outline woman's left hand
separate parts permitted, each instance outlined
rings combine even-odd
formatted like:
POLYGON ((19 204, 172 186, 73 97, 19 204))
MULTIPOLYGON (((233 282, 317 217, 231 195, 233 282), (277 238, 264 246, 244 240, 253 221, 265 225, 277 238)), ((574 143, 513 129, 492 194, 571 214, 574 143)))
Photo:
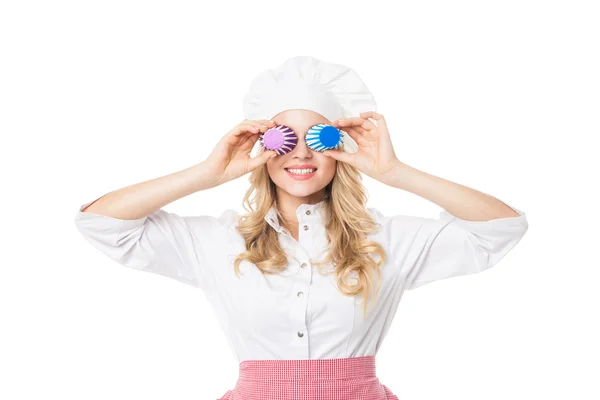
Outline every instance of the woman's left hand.
POLYGON ((385 120, 382 114, 371 111, 360 113, 360 117, 353 117, 343 118, 332 121, 331 125, 347 133, 358 145, 358 151, 354 153, 350 153, 340 150, 326 150, 324 154, 343 162, 347 163, 376 180, 387 183, 390 172, 401 163, 397 158, 395 154, 385 120), (375 120, 376 124, 372 122, 369 118, 375 120))

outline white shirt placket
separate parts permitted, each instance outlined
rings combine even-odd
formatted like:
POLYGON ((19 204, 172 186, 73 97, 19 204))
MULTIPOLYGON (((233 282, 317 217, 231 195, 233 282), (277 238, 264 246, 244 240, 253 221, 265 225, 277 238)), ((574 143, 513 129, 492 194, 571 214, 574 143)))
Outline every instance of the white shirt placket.
POLYGON ((298 264, 288 268, 299 271, 290 280, 290 296, 295 297, 290 302, 290 314, 293 327, 289 334, 293 334, 292 348, 297 350, 296 359, 310 359, 309 348, 309 336, 307 320, 307 312, 313 271, 310 258, 314 251, 315 237, 314 238, 315 223, 320 222, 315 206, 304 204, 297 209, 297 217, 299 230, 298 235, 298 240, 294 239, 289 232, 281 227, 278 222, 275 213, 271 212, 268 219, 271 224, 282 236, 283 246, 291 256, 291 261, 298 264))

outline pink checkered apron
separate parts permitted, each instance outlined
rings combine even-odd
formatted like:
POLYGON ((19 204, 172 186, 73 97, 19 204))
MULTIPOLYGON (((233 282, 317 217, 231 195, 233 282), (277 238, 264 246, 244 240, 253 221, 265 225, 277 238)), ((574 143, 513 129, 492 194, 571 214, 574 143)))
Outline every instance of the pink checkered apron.
POLYGON ((335 400, 400 400, 386 386, 381 383, 376 376, 375 356, 346 358, 303 360, 247 360, 240 363, 239 370, 239 377, 235 388, 226 392, 219 400, 335 400))

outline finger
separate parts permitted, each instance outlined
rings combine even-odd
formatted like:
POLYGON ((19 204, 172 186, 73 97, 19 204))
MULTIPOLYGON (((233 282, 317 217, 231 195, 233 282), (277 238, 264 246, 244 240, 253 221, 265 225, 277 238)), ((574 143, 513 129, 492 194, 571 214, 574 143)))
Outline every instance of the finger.
POLYGON ((387 125, 384 117, 382 114, 374 112, 375 111, 367 111, 369 112, 364 112, 360 113, 361 117, 374 119, 376 121, 376 125, 378 126, 382 125, 387 127, 387 125))
POLYGON ((246 133, 246 134, 239 136, 239 140, 237 144, 237 146, 242 147, 246 146, 248 142, 249 143, 251 148, 257 140, 258 140, 259 136, 254 134, 246 133))
POLYGON ((273 120, 261 119, 259 120, 254 120, 254 121, 259 123, 263 125, 272 127, 277 125, 277 123, 273 120))
POLYGON ((347 131, 352 131, 356 134, 368 138, 368 136, 369 132, 365 129, 359 126, 353 126, 349 127, 342 127, 342 129, 340 130, 347 131))
POLYGON ((346 133, 359 145, 364 144, 365 140, 365 136, 364 138, 363 135, 352 128, 344 128, 342 131, 346 133))
POLYGON ((268 160, 277 155, 277 152, 273 150, 267 150, 260 154, 259 154, 253 158, 250 158, 249 163, 249 168, 251 171, 260 166, 266 163, 268 160))
POLYGON ((239 136, 248 132, 255 134, 256 133, 262 133, 259 127, 249 123, 242 123, 235 127, 233 131, 232 130, 232 135, 237 136, 239 136))
POLYGON ((367 112, 362 112, 360 113, 361 117, 366 118, 372 118, 376 120, 383 120, 384 118, 382 114, 372 111, 365 111, 367 112))
POLYGON ((252 121, 248 121, 248 124, 258 129, 259 131, 266 127, 265 126, 265 125, 261 123, 254 120, 250 120, 252 121))
POLYGON ((359 133, 367 138, 369 134, 369 131, 361 127, 360 127, 356 126, 358 127, 353 127, 353 129, 357 131, 359 133))
POLYGON ((236 135, 245 132, 262 132, 267 130, 265 126, 259 122, 257 122, 253 120, 247 120, 237 125, 236 127, 237 128, 236 133, 236 135))
POLYGON ((257 141, 260 136, 261 132, 255 128, 251 126, 236 126, 229 134, 224 136, 222 140, 224 140, 228 145, 237 147, 241 145, 246 142, 246 138, 254 137, 257 141))
POLYGON ((249 138, 256 138, 258 141, 259 135, 252 132, 244 131, 235 135, 233 131, 230 135, 224 137, 223 139, 229 146, 234 147, 238 147, 242 146, 247 142, 249 138))
POLYGON ((353 154, 344 151, 332 149, 330 149, 323 152, 325 156, 333 158, 339 161, 348 163, 348 164, 352 165, 353 154))
POLYGON ((251 120, 251 122, 254 122, 261 125, 273 127, 274 126, 278 124, 273 120, 263 119, 258 119, 256 120, 251 120))
POLYGON ((247 124, 254 127, 259 131, 261 132, 265 132, 269 129, 275 126, 276 125, 272 123, 268 120, 251 120, 245 123, 246 124, 247 124))
POLYGON ((343 127, 350 126, 360 126, 368 130, 376 128, 376 126, 370 120, 359 117, 349 117, 340 119, 334 121, 333 126, 339 127, 339 126, 343 127))
POLYGON ((270 129, 276 126, 277 124, 276 122, 269 120, 254 120, 250 122, 252 122, 254 126, 256 126, 261 132, 265 132, 270 129))

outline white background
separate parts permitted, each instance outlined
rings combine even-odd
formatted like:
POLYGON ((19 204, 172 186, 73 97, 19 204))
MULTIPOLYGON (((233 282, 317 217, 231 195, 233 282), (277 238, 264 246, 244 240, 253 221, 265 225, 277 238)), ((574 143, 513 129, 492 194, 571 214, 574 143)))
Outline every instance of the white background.
MULTIPOLYGON (((398 158, 415 167, 491 194, 527 212, 530 229, 519 245, 494 268, 483 273, 435 282, 405 294, 378 358, 377 375, 401 400, 443 399, 600 399, 599 296, 598 146, 600 101, 598 12, 593 1, 414 1, 410 2, 274 1, 185 2, 181 1, 14 1, 3 1, 0 10, 0 130, 2 134, 2 235, 0 291, 0 399, 216 399, 235 386, 239 367, 202 292, 174 280, 121 267, 88 244, 78 233, 72 220, 79 206, 112 190, 180 170, 204 160, 222 135, 243 120, 242 99, 253 77, 293 56, 306 55, 349 66, 359 73, 378 101, 378 111, 386 117, 398 158)), ((228 207, 240 210, 248 175, 216 188, 194 194, 165 207, 182 215, 217 214, 228 207)), ((371 205, 386 214, 438 215, 438 205, 365 177, 371 205)))

